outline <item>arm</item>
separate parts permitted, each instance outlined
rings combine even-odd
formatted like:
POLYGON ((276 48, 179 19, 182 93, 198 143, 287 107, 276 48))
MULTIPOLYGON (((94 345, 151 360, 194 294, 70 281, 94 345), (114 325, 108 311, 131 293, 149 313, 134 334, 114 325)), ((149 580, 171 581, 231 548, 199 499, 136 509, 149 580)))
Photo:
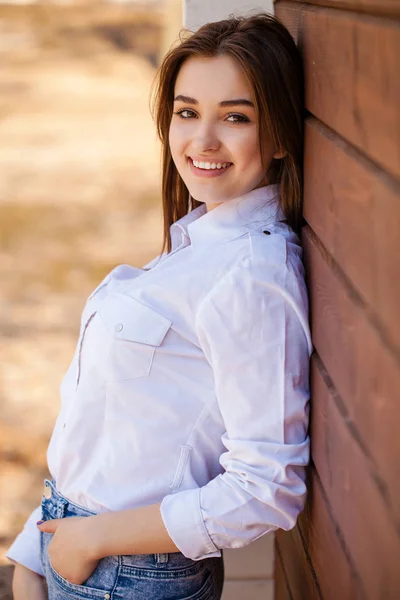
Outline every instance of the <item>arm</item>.
POLYGON ((13 600, 25 600, 28 598, 31 600, 48 600, 48 594, 47 585, 44 578, 26 567, 17 563, 14 570, 12 584, 13 600))
POLYGON ((226 471, 201 488, 186 490, 166 496, 162 501, 160 509, 164 523, 171 537, 184 555, 196 560, 214 555, 219 549, 243 547, 268 532, 281 528, 287 530, 294 527, 298 515, 304 506, 306 494, 305 468, 309 460, 308 413, 309 387, 309 359, 312 349, 307 320, 308 309, 304 284, 301 275, 289 270, 285 264, 268 264, 261 262, 245 261, 233 272, 227 274, 203 301, 197 316, 197 330, 199 341, 213 370, 217 400, 226 428, 222 440, 226 448, 219 461, 226 471))

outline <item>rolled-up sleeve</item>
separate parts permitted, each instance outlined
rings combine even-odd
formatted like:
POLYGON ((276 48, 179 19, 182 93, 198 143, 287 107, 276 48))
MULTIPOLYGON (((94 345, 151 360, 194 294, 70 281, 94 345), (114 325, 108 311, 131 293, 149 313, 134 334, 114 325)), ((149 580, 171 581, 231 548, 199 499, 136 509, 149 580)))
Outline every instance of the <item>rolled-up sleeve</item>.
POLYGON ((294 527, 298 516, 304 506, 306 496, 305 469, 309 461, 308 417, 309 413, 309 362, 312 346, 308 325, 307 294, 301 270, 290 268, 285 264, 269 264, 265 261, 249 258, 227 273, 202 301, 197 314, 196 327, 199 342, 214 374, 216 400, 227 430, 221 437, 226 450, 219 458, 224 472, 200 488, 180 491, 163 498, 160 509, 164 523, 171 538, 184 555, 195 560, 220 555, 220 549, 243 547, 265 534, 280 528, 288 530, 294 527))
POLYGON ((40 575, 44 576, 40 559, 40 532, 35 524, 42 518, 42 510, 40 505, 32 511, 26 522, 23 529, 6 552, 6 557, 13 562, 19 563, 40 575))

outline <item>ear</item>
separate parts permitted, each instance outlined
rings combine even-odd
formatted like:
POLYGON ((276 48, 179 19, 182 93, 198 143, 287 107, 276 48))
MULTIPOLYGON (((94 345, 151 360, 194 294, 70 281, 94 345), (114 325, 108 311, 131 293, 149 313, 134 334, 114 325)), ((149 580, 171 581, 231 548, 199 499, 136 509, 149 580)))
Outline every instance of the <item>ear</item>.
POLYGON ((274 159, 281 159, 286 156, 287 152, 283 150, 278 150, 280 151, 276 151, 273 156, 274 159))

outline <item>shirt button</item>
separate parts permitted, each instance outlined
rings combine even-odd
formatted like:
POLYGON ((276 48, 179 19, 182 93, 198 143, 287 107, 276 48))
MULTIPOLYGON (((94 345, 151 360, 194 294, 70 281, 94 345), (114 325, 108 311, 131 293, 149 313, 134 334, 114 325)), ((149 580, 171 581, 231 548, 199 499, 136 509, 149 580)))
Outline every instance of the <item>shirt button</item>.
POLYGON ((115 331, 118 332, 122 331, 123 327, 124 326, 120 323, 118 323, 115 327, 115 331))

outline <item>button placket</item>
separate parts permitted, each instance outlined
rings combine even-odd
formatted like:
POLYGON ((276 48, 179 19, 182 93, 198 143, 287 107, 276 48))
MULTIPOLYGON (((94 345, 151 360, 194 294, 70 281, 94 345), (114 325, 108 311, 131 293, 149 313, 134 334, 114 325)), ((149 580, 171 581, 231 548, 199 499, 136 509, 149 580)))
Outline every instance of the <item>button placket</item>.
POLYGON ((76 389, 77 389, 79 384, 81 372, 81 360, 82 348, 85 335, 89 324, 93 317, 96 315, 97 311, 94 311, 87 320, 83 330, 81 338, 79 347, 78 362, 78 369, 76 385, 76 389))

